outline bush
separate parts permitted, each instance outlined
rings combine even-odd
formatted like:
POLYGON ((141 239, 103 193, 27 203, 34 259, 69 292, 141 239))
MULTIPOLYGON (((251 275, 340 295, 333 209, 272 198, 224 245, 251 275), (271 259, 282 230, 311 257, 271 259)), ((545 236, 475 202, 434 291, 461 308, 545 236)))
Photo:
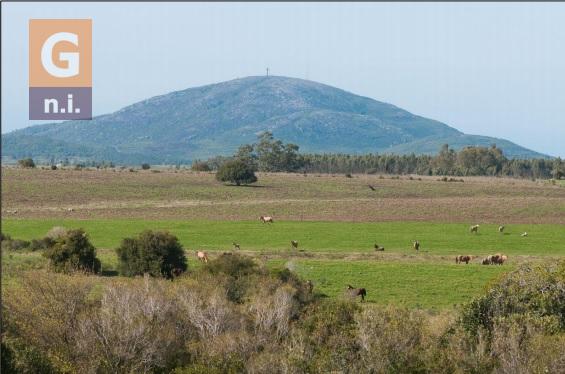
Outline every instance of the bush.
POLYGON ((555 263, 546 263, 535 266, 526 264, 504 277, 497 283, 484 295, 477 298, 467 305, 463 312, 461 323, 467 330, 473 332, 482 327, 491 333, 496 322, 522 315, 530 315, 543 320, 551 324, 551 320, 556 321, 561 331, 565 331, 565 276, 565 259, 555 263))
POLYGON ((142 169, 145 170, 149 170, 151 168, 150 164, 146 163, 143 163, 141 166, 142 169))
POLYGON ((58 169, 56 165, 51 165, 50 168, 52 170, 57 170, 58 169))
POLYGON ((80 228, 75 230, 70 230, 56 239, 54 244, 44 252, 44 256, 50 260, 50 266, 57 272, 72 272, 77 270, 97 273, 100 271, 101 263, 96 257, 96 249, 90 242, 86 233, 80 228))
POLYGON ((41 239, 33 239, 29 245, 29 249, 33 251, 42 250, 46 250, 50 248, 55 244, 55 240, 49 237, 45 237, 41 239))
POLYGON ((194 171, 206 172, 211 171, 211 168, 208 163, 204 162, 196 161, 191 165, 191 169, 194 171))
POLYGON ((35 168, 36 165, 35 164, 32 158, 28 158, 24 159, 18 160, 18 164, 20 167, 27 168, 35 168))
POLYGON ((68 231, 69 230, 61 226, 55 226, 49 230, 46 235, 47 238, 50 238, 55 240, 67 234, 68 231))
POLYGON ((238 186, 242 184, 249 184, 253 183, 257 181, 253 168, 243 161, 239 160, 231 160, 233 161, 228 161, 221 165, 216 174, 216 180, 223 182, 229 182, 238 186))
POLYGON ((226 290, 228 299, 233 302, 239 303, 243 302, 245 296, 249 288, 253 286, 250 276, 264 273, 251 258, 237 254, 229 254, 223 254, 208 263, 203 270, 214 275, 225 275, 229 278, 226 284, 226 290))
POLYGON ((123 240, 119 248, 115 249, 119 260, 118 271, 125 276, 131 276, 142 275, 147 273, 153 276, 162 276, 169 279, 187 270, 187 260, 182 246, 176 237, 167 232, 154 232, 150 230, 145 230, 136 238, 127 238, 123 240))
POLYGON ((8 250, 15 251, 27 249, 30 245, 30 242, 28 241, 17 239, 12 239, 8 237, 7 239, 2 240, 2 242, 1 246, 3 250, 8 250))

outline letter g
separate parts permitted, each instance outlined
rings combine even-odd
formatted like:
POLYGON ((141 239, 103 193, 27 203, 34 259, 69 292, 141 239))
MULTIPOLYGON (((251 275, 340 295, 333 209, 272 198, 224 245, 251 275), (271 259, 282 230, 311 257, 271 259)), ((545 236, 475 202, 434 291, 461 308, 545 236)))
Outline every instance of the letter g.
POLYGON ((78 37, 76 34, 65 32, 60 32, 50 36, 43 45, 41 52, 41 59, 44 69, 51 75, 58 78, 66 78, 75 76, 79 74, 79 52, 61 52, 59 58, 62 62, 67 60, 68 64, 67 68, 61 68, 55 65, 53 61, 53 49, 56 44, 62 41, 66 41, 78 46, 78 37))

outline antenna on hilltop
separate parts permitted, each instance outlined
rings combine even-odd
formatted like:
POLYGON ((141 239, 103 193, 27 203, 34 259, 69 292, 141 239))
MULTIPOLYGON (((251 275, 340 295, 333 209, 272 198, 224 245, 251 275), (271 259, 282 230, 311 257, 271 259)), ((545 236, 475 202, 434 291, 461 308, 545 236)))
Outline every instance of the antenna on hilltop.
POLYGON ((266 70, 266 75, 268 78, 269 74, 269 67, 267 67, 266 70))

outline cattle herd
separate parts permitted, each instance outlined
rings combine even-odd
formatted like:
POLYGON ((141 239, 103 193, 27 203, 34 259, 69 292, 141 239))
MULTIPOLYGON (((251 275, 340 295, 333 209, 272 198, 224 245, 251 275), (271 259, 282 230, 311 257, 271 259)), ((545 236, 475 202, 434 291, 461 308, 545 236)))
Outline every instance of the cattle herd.
MULTIPOLYGON (((482 260, 480 264, 487 265, 503 265, 508 258, 506 255, 498 253, 499 254, 489 255, 482 260)), ((360 296, 362 301, 364 301, 366 294, 366 288, 355 288, 348 284, 346 291, 350 296, 355 297, 360 296)), ((467 264, 477 257, 473 255, 459 255, 454 258, 457 265, 463 263, 467 264)), ((206 263, 208 262, 208 256, 206 252, 197 250, 196 255, 199 261, 206 263)), ((274 223, 273 217, 267 216, 261 216, 260 221, 264 223, 274 223)), ((420 243, 417 239, 412 241, 412 246, 414 250, 419 251, 420 249, 420 243)), ((479 226, 478 224, 470 227, 469 231, 474 234, 478 234, 479 226)), ((290 240, 291 249, 298 249, 298 240, 290 240)), ((384 251, 385 248, 375 243, 374 248, 375 251, 384 251)), ((233 242, 233 250, 241 250, 240 244, 233 242)), ((307 281, 310 292, 312 292, 313 284, 311 280, 307 281)), ((501 225, 498 229, 498 233, 504 233, 505 226, 501 225)), ((528 235, 525 231, 521 236, 525 237, 528 235)))

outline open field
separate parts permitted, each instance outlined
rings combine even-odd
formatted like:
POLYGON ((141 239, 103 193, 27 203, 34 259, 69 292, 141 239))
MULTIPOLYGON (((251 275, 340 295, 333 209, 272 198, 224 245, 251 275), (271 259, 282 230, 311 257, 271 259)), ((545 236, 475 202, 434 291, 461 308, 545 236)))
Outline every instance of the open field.
POLYGON ((141 218, 149 220, 177 219, 196 220, 255 220, 260 215, 274 215, 278 220, 347 221, 361 222, 410 221, 508 224, 529 223, 565 224, 565 187, 541 181, 519 180, 504 178, 465 177, 463 182, 442 182, 436 177, 403 176, 398 179, 373 175, 354 175, 352 179, 339 175, 259 174, 259 183, 252 187, 240 187, 226 186, 216 181, 212 173, 195 173, 184 170, 140 171, 134 172, 114 170, 27 170, 3 167, 2 172, 2 217, 25 218, 74 218, 78 219, 141 218))
MULTIPOLYGON (((339 175, 260 174, 258 186, 237 188, 216 183, 213 174, 171 170, 134 172, 113 170, 27 170, 2 168, 2 231, 18 239, 41 238, 51 227, 84 228, 97 248, 104 276, 98 278, 104 282, 116 273, 117 258, 114 250, 124 237, 133 236, 145 229, 167 230, 177 236, 187 251, 190 269, 201 266, 195 259, 194 250, 207 250, 212 257, 231 249, 234 241, 241 245, 242 252, 271 268, 289 267, 304 278, 313 280, 317 291, 331 297, 341 297, 347 284, 368 289, 368 303, 395 304, 434 310, 450 309, 483 292, 487 285, 522 262, 550 260, 565 257, 565 188, 544 182, 495 178, 463 178, 465 182, 443 182, 434 177, 401 177, 356 175, 351 178, 339 175), (498 252, 508 254, 509 260, 504 266, 484 266, 479 264, 481 257, 498 252), (466 253, 478 256, 470 265, 455 265, 453 256, 466 253), (274 215, 275 224, 263 224, 258 221, 258 215, 274 215), (300 251, 290 252, 290 240, 298 240, 300 251), (481 224, 478 235, 469 233, 469 225, 481 224), (422 244, 419 253, 412 249, 411 242, 416 239, 422 244), (383 252, 375 252, 372 247, 376 242, 387 249, 383 252), (500 224, 507 226, 503 235, 497 229, 500 224), (528 237, 519 236, 526 230, 528 237)), ((45 268, 46 262, 40 253, 4 252, 3 257, 3 281, 17 281, 19 271, 45 268)))
POLYGON ((468 225, 455 223, 397 222, 365 223, 339 222, 294 222, 284 221, 267 224, 256 221, 170 221, 124 220, 20 220, 8 219, 3 221, 3 231, 15 238, 28 240, 43 237, 49 229, 55 226, 63 226, 69 228, 84 228, 97 248, 116 248, 124 237, 136 235, 144 229, 166 230, 177 236, 185 248, 192 250, 201 249, 215 251, 231 250, 233 241, 240 243, 242 250, 290 252, 290 240, 298 240, 300 248, 308 252, 321 252, 343 254, 354 252, 372 254, 375 243, 385 247, 385 255, 390 253, 409 254, 417 253, 412 248, 412 240, 418 239, 421 244, 420 254, 451 255, 462 254, 485 255, 499 251, 509 255, 565 255, 565 227, 558 225, 508 225, 504 234, 500 234, 495 225, 481 225, 478 234, 470 234, 468 225), (525 231, 529 232, 527 238, 519 235, 525 231))

